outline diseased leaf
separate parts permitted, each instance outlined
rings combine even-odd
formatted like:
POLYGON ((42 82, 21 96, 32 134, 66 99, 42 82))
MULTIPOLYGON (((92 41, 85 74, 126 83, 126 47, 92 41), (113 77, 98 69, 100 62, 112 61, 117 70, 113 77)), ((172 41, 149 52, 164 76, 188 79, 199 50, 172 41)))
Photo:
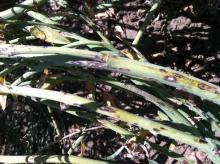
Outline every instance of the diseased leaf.
POLYGON ((70 40, 65 37, 61 34, 59 30, 53 29, 53 28, 41 25, 36 25, 34 26, 29 26, 25 28, 31 33, 31 34, 40 39, 50 43, 61 44, 69 44, 70 42, 70 40))
MULTIPOLYGON (((1 94, 0 92, 0 105, 2 110, 5 110, 6 106, 7 95, 5 94, 1 94)), ((0 85, 5 85, 6 82, 4 77, 0 77, 0 85)))
POLYGON ((127 50, 129 49, 125 49, 120 52, 125 56, 126 56, 130 59, 137 60, 139 60, 139 56, 134 52, 127 50))

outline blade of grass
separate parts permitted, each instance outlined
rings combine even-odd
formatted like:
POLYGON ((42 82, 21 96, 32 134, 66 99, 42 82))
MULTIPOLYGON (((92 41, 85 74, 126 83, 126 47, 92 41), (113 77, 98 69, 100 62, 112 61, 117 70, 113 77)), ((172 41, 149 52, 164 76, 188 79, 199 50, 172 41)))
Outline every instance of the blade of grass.
POLYGON ((147 14, 142 25, 141 25, 140 29, 137 34, 133 42, 132 41, 132 45, 137 46, 139 43, 142 37, 147 26, 148 24, 149 26, 150 21, 151 21, 155 13, 158 9, 160 5, 162 0, 156 0, 156 1, 153 5, 150 10, 147 14))
POLYGON ((26 13, 27 15, 41 22, 48 24, 57 25, 58 23, 52 20, 46 16, 40 13, 34 11, 28 10, 26 13))
POLYGON ((117 51, 112 44, 108 39, 101 31, 91 19, 82 13, 78 10, 75 10, 76 13, 78 17, 87 23, 100 37, 101 39, 113 49, 116 51, 117 51))
POLYGON ((85 46, 91 47, 91 45, 95 45, 100 47, 104 47, 114 52, 115 50, 116 49, 112 49, 112 47, 105 43, 98 41, 86 40, 83 40, 79 41, 68 44, 64 46, 61 47, 75 47, 84 45, 85 46))
MULTIPOLYGON (((83 133, 80 137, 79 136, 77 140, 76 138, 76 141, 72 144, 70 149, 68 150, 68 154, 71 155, 72 154, 74 149, 79 146, 82 141, 85 140, 86 137, 83 133)), ((107 158, 106 160, 108 160, 107 158)))
POLYGON ((11 66, 6 68, 0 72, 0 76, 5 76, 9 73, 10 73, 18 68, 19 68, 24 65, 24 62, 18 62, 16 63, 15 63, 11 66))
POLYGON ((59 127, 58 123, 53 112, 51 108, 47 106, 48 111, 53 125, 56 132, 58 136, 61 136, 61 131, 59 127))
POLYGON ((49 67, 47 64, 40 64, 35 66, 30 70, 31 71, 26 72, 20 77, 15 80, 11 85, 14 86, 18 85, 29 78, 42 71, 43 71, 44 68, 49 67))

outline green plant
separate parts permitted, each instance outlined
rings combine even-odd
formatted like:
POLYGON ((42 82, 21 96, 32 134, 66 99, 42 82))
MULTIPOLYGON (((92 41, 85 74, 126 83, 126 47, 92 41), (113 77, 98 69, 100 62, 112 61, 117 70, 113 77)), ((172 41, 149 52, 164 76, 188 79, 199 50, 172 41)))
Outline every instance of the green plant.
MULTIPOLYGON (((188 100, 183 98, 175 97, 172 93, 166 86, 179 89, 197 96, 203 100, 207 100, 215 104, 220 105, 220 88, 207 82, 183 73, 164 67, 123 57, 89 17, 75 10, 69 9, 72 13, 68 15, 63 14, 63 17, 69 17, 86 22, 100 37, 102 41, 90 40, 72 32, 58 23, 54 17, 48 17, 44 14, 32 11, 33 4, 27 0, 21 6, 4 11, 0 13, 1 21, 4 26, 3 31, 8 31, 13 25, 19 25, 21 34, 19 34, 14 38, 6 39, 9 44, 0 43, 0 57, 3 65, 10 65, 0 72, 0 75, 3 80, 0 84, 0 91, 2 99, 1 104, 4 109, 6 97, 10 93, 16 101, 16 96, 22 96, 28 99, 29 98, 36 103, 43 104, 47 106, 57 134, 61 134, 57 121, 53 117, 53 111, 59 110, 61 103, 69 106, 64 111, 81 118, 97 123, 118 133, 127 139, 134 137, 139 137, 131 129, 122 127, 116 123, 112 123, 109 118, 115 119, 129 124, 138 126, 139 130, 144 129, 153 134, 165 136, 179 142, 190 145, 206 153, 211 160, 216 163, 220 162, 219 148, 220 143, 214 135, 216 129, 220 128, 219 113, 212 114, 210 113, 204 114, 205 112, 201 105, 196 106, 188 100), (95 91, 91 92, 92 98, 81 97, 76 95, 55 90, 55 86, 66 82, 67 81, 81 81, 90 82, 90 87, 93 88, 95 84, 102 84, 130 93, 140 96, 159 107, 158 117, 154 119, 146 118, 134 114, 125 110, 103 104, 103 102, 98 102, 95 91), (114 77, 106 77, 106 74, 113 71, 121 74, 127 83, 114 77), (43 40, 51 46, 40 46, 31 42, 34 39, 43 40), (24 14, 30 16, 31 20, 21 20, 13 17, 24 14), (13 73, 17 76, 15 81, 9 81, 8 77, 13 73), (198 116, 202 117, 202 121, 194 121, 189 118, 198 116), (176 99, 182 105, 175 104, 171 104, 170 98, 176 99), (22 75, 15 72, 25 66, 25 71, 22 75), (52 76, 44 72, 46 70, 51 70, 52 76), (44 76, 39 78, 43 71, 44 76), (199 128, 205 128, 205 132, 199 128), (29 45, 22 44, 27 42, 29 45), (25 32, 21 31, 25 28, 25 32)), ((0 156, 0 162, 22 162, 51 162, 56 163, 63 162, 99 162, 72 156, 45 156, 17 156, 12 158, 7 156, 0 156)), ((148 143, 156 150, 181 161, 188 161, 184 157, 150 142, 148 143)), ((148 24, 160 2, 157 2, 149 15, 145 18, 145 23, 132 44, 137 45, 143 33, 143 29, 148 24)), ((105 159, 113 159, 123 149, 120 149, 113 157, 105 159)), ((37 1, 39 4, 47 1, 37 1)), ((104 161, 98 161, 101 163, 109 163, 104 161)))

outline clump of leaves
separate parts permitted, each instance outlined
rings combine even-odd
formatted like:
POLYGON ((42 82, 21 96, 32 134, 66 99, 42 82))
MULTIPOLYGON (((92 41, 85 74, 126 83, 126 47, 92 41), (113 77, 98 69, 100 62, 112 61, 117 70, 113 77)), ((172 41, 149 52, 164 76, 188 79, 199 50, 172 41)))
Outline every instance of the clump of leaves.
MULTIPOLYGON (((4 26, 3 31, 8 31, 12 26, 19 25, 17 30, 22 32, 22 36, 19 34, 9 34, 12 39, 7 39, 2 41, 10 44, 0 43, 0 57, 4 68, 0 73, 1 78, 0 87, 0 102, 3 110, 6 105, 6 98, 8 94, 13 95, 13 98, 16 102, 18 96, 29 98, 36 103, 45 105, 51 115, 51 119, 58 135, 62 135, 57 120, 53 117, 52 110, 59 111, 60 109, 65 112, 101 125, 114 131, 124 137, 127 141, 117 152, 103 159, 108 160, 113 160, 125 149, 135 157, 140 151, 147 153, 146 144, 158 151, 178 160, 183 161, 189 161, 189 160, 167 148, 162 147, 146 139, 152 135, 156 136, 161 135, 178 142, 187 144, 196 148, 201 151, 205 152, 212 161, 216 163, 220 163, 220 158, 219 149, 220 143, 215 135, 219 128, 219 112, 213 111, 209 108, 211 102, 219 107, 220 103, 220 88, 202 80, 168 68, 148 63, 142 55, 140 58, 135 57, 125 58, 120 51, 116 49, 91 19, 89 13, 94 13, 92 7, 87 2, 87 15, 73 9, 68 5, 64 6, 68 13, 60 13, 61 16, 46 16, 46 14, 36 13, 32 12, 34 4, 27 0, 23 4, 6 11, 0 12, 1 21, 4 26), (152 103, 159 108, 157 117, 151 118, 138 115, 121 108, 116 102, 113 95, 97 92, 97 85, 109 86, 110 90, 115 89, 140 96, 145 100, 152 103), (61 24, 61 20, 67 17, 75 19, 75 21, 83 21, 93 29, 101 39, 99 40, 90 40, 71 31, 71 29, 61 24), (87 97, 61 91, 57 89, 68 81, 81 81, 86 82, 86 87, 88 91, 87 97), (191 94, 200 98, 204 101, 195 102, 190 99, 191 94), (179 91, 187 95, 186 97, 173 94, 179 91), (15 73, 22 68, 26 71, 23 74, 15 73), (138 130, 128 127, 131 125, 136 125, 138 130), (25 15, 29 17, 18 18, 22 15, 25 15), (120 122, 122 122, 127 126, 121 126, 120 122), (14 73, 15 78, 9 77, 14 73), (101 95, 103 98, 102 102, 100 99, 101 95), (172 87, 171 91, 167 86, 172 87), (135 147, 134 144, 141 144, 135 147)), ((26 156, 9 158, 8 156, 0 156, 0 162, 53 162, 55 163, 79 161, 79 163, 87 162, 102 163, 109 163, 106 161, 96 161, 89 159, 72 156, 45 156, 26 156)), ((81 156, 85 154, 85 146, 82 142, 81 147, 81 156)), ((147 14, 147 23, 155 12, 152 12, 150 18, 147 14)), ((76 145, 83 141, 81 136, 76 145)), ((47 1, 37 0, 39 4, 47 1)), ((81 133, 86 132, 86 129, 76 133, 81 133)), ((57 1, 55 4, 62 8, 57 1)), ((159 7, 153 6, 156 11, 159 7)), ((75 148, 77 146, 72 146, 71 150, 75 148)), ((132 53, 126 56, 131 57, 132 53)), ((138 40, 137 45, 142 34, 141 34, 138 40)))

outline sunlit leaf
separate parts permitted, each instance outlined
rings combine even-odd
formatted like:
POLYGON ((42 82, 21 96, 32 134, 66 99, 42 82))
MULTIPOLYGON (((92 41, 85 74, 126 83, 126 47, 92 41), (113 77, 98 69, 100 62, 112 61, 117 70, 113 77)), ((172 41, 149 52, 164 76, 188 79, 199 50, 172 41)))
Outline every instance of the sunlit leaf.
POLYGON ((53 29, 53 28, 41 25, 38 25, 34 26, 29 26, 25 28, 28 30, 34 37, 35 35, 35 37, 50 43, 61 44, 66 44, 70 43, 70 40, 63 36, 60 32, 60 31, 53 29))
POLYGON ((130 59, 137 60, 139 59, 139 56, 134 52, 127 50, 129 49, 125 49, 121 51, 121 53, 130 59))
POLYGON ((5 41, 4 31, 5 27, 5 24, 0 23, 0 43, 5 41))
POLYGON ((50 84, 52 83, 49 83, 45 82, 47 77, 48 77, 49 73, 49 72, 48 68, 45 68, 43 72, 43 75, 40 77, 38 86, 43 89, 51 89, 53 85, 50 84))
POLYGON ((44 23, 51 24, 58 24, 58 23, 52 20, 46 16, 40 13, 32 11, 28 11, 27 14, 31 17, 35 19, 44 23))
MULTIPOLYGON (((0 94, 0 105, 2 110, 5 110, 6 106, 7 95, 4 94, 0 94)), ((6 82, 4 77, 0 77, 0 85, 5 85, 6 82)))

